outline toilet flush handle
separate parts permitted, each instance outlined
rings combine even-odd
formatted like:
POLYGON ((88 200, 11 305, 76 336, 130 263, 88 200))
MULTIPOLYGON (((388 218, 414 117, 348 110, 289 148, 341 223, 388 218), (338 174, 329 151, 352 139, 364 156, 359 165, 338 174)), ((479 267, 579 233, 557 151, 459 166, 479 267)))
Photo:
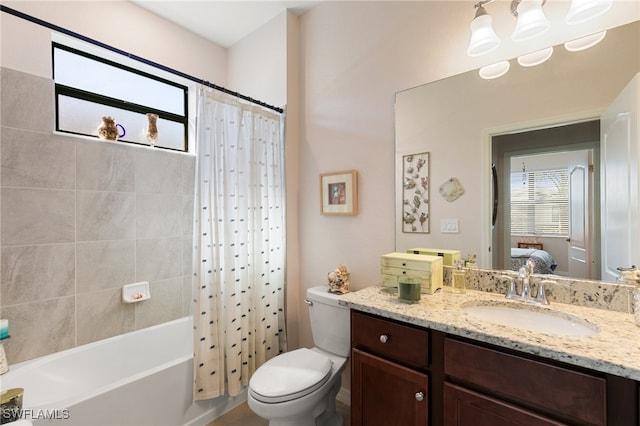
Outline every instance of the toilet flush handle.
POLYGON ((305 298, 304 301, 308 306, 313 306, 313 302, 305 298))

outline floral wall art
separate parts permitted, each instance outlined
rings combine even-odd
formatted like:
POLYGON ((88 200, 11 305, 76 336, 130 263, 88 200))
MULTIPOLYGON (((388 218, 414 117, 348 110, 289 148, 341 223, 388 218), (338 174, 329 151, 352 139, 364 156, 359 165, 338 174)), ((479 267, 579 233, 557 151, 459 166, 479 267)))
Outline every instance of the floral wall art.
POLYGON ((430 210, 429 187, 430 187, 429 174, 429 152, 403 156, 402 162, 403 170, 402 188, 403 200, 402 227, 403 232, 414 233, 430 233, 430 222, 429 218, 430 210))

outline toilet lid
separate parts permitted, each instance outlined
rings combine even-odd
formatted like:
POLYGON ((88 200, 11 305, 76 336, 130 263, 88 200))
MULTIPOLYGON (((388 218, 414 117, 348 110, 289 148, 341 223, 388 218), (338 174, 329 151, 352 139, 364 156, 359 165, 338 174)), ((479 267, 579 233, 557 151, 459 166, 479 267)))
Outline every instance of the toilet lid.
POLYGON ((330 377, 332 364, 331 360, 326 356, 306 348, 301 348, 275 357, 260 366, 250 379, 249 390, 255 399, 265 402, 282 402, 298 398, 313 392, 324 384, 330 377))

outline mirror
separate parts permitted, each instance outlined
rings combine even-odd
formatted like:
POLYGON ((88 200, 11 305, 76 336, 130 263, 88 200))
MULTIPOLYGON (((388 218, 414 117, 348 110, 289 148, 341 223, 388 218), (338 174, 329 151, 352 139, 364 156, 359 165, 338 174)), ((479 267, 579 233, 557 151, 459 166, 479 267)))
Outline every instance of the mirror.
MULTIPOLYGON (((411 248, 420 247, 462 250, 463 256, 477 254, 479 266, 488 269, 509 269, 510 247, 517 247, 517 243, 545 244, 546 238, 537 235, 512 238, 509 231, 503 231, 510 215, 509 184, 512 159, 522 162, 521 156, 543 154, 546 150, 568 152, 580 149, 594 164, 596 183, 600 172, 598 141, 580 139, 574 144, 554 139, 571 130, 574 125, 581 128, 575 131, 582 135, 585 126, 599 133, 600 115, 640 70, 640 20, 609 30, 602 42, 592 48, 578 52, 569 52, 561 45, 555 46, 552 58, 539 66, 523 68, 513 59, 508 74, 493 80, 483 80, 475 70, 396 93, 396 141, 395 164, 396 251, 403 252, 411 248), (430 233, 425 234, 403 231, 402 156, 428 152, 430 157, 430 233), (465 192, 453 202, 440 195, 439 188, 455 177, 465 192), (498 149, 494 144, 497 139, 510 136, 530 141, 520 147, 515 140, 506 148, 498 149), (542 148, 531 141, 535 132, 541 132, 547 148, 542 148), (499 194, 495 226, 493 222, 494 192, 499 194), (453 220, 457 225, 457 232, 451 232, 447 227, 453 220), (500 150, 511 153, 505 157, 496 156, 500 150), (496 165, 497 173, 494 180, 492 165, 496 165)), ((590 242, 593 253, 590 276, 573 275, 584 278, 601 279, 598 267, 600 260, 599 219, 597 205, 594 201, 590 219, 592 223, 590 242)), ((566 250, 568 245, 564 234, 547 243, 552 256, 557 258, 555 274, 570 276, 566 250)), ((592 194, 595 200, 600 200, 597 187, 592 194)), ((531 156, 524 161, 534 163, 531 156)))

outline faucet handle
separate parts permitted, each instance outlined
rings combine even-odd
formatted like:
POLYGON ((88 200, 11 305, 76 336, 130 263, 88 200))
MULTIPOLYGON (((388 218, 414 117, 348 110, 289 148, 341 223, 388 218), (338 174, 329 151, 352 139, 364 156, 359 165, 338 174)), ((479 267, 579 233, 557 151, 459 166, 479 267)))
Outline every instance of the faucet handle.
POLYGON ((537 291, 536 302, 537 302, 543 305, 548 305, 550 304, 546 297, 545 290, 545 284, 555 284, 556 282, 552 280, 543 280, 538 284, 537 291))
POLYGON ((515 283, 513 277, 507 276, 503 276, 499 279, 502 281, 505 280, 509 280, 509 285, 505 298, 510 299, 514 299, 518 297, 516 290, 515 283))

